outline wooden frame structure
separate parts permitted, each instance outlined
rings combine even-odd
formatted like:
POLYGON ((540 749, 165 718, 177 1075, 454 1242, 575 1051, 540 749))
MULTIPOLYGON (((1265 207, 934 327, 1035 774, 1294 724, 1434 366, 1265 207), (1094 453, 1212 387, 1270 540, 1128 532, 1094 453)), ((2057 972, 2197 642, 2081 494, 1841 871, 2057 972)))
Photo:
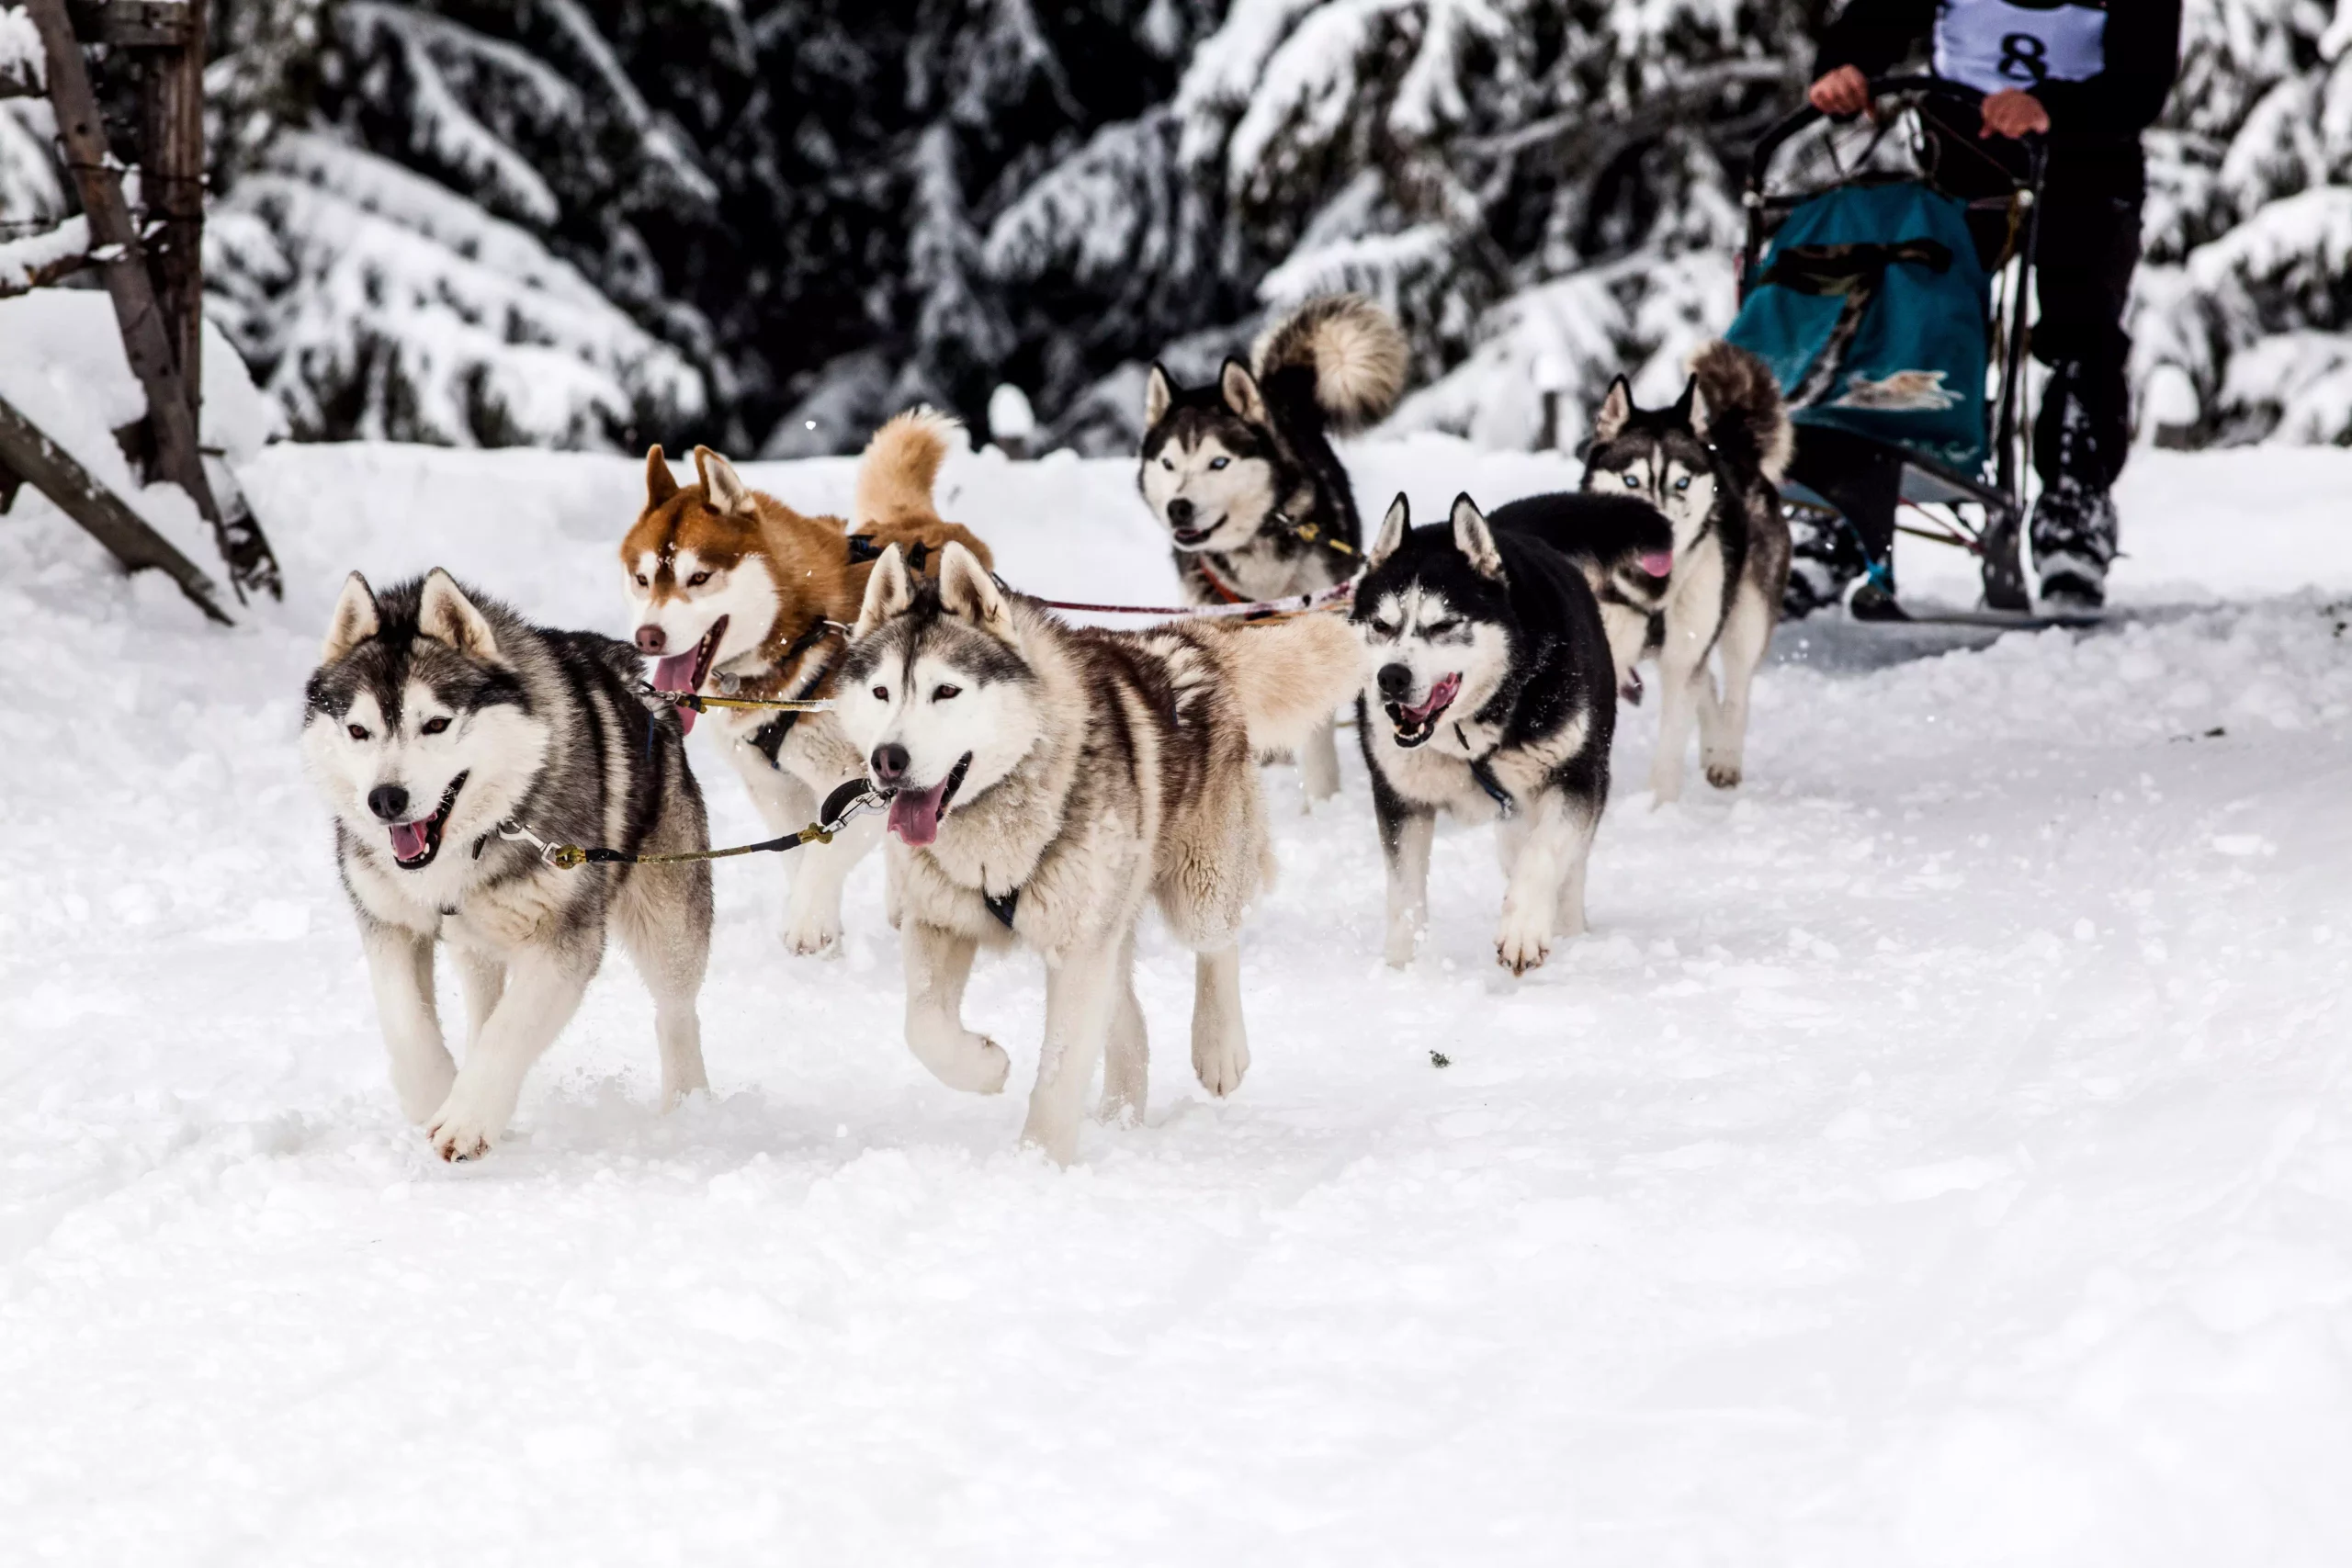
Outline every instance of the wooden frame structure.
MULTIPOLYGON (((37 285, 86 266, 98 267, 110 298, 130 367, 149 407, 143 431, 131 441, 156 477, 181 486, 211 529, 238 603, 257 592, 282 596, 278 562, 223 465, 218 490, 200 445, 205 0, 22 0, 41 39, 48 96, 55 111, 59 148, 80 199, 90 242, 85 254, 61 257, 34 277, 37 285), (94 44, 137 72, 141 114, 134 130, 142 212, 130 209, 84 52, 94 44)), ((210 617, 229 619, 208 576, 16 411, 0 401, 0 491, 30 481, 112 550, 128 569, 164 569, 210 617)), ((0 79, 0 91, 27 86, 0 79)))

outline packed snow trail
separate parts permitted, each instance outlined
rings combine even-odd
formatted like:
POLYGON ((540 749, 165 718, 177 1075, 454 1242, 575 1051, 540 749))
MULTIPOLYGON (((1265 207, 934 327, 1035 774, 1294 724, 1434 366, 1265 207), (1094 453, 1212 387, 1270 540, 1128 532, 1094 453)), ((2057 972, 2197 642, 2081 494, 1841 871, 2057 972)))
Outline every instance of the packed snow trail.
MULTIPOLYGON (((1589 883, 1594 931, 1516 984, 1491 959, 1500 886, 1488 831, 1440 830, 1428 947, 1408 973, 1381 967, 1382 874, 1359 761, 1339 802, 1303 817, 1288 770, 1270 770, 1283 875, 1243 947, 1254 1069, 1233 1100, 1209 1102, 1187 1068, 1188 957, 1148 934, 1139 986, 1158 1050, 1148 1125, 1090 1131, 1070 1171, 1015 1151, 1021 1098, 965 1098, 936 1085, 901 1044, 899 962, 871 861, 851 883, 846 953, 831 963, 782 955, 773 863, 722 866, 717 951, 702 1005, 712 1097, 657 1116, 650 1003, 617 956, 527 1089, 514 1133, 483 1163, 445 1168, 398 1114, 324 818, 296 764, 300 686, 345 570, 382 581, 438 562, 551 623, 622 629, 613 547, 638 503, 638 468, 619 459, 278 446, 243 469, 288 569, 288 604, 213 632, 159 580, 124 583, 37 499, 0 526, 0 1555, 71 1562, 754 1562, 2322 1564, 2352 1554, 2352 1051, 2342 1000, 2352 963, 2352 641, 2343 453, 2143 454, 2129 479, 2120 595, 2143 614, 2105 632, 2005 637, 1789 627, 1758 686, 1747 786, 1655 812, 1640 790, 1655 712, 1630 709, 1589 883)), ((1164 600, 1172 580, 1125 464, 953 462, 943 509, 989 536, 1010 581, 1056 596, 1164 600)), ((1364 498, 1407 484, 1428 515, 1465 485, 1488 503, 1571 478, 1566 464, 1422 440, 1353 453, 1364 498)), ((1043 987, 1030 956, 984 964, 967 1012, 1033 1070, 1043 987)), ((752 467, 749 477, 809 511, 847 500, 847 462, 752 467)), ((695 750, 721 838, 758 834, 740 785, 699 738, 695 750)), ((1960 596, 1956 558, 1905 558, 1911 587, 1960 596)))

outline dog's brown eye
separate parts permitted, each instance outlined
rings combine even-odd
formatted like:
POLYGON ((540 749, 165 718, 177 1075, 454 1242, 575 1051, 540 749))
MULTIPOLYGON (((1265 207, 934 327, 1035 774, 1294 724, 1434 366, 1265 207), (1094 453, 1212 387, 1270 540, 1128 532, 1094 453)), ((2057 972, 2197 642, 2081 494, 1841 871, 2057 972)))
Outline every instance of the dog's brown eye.
POLYGON ((363 727, 356 724, 346 725, 347 733, 354 740, 364 741, 369 739, 369 731, 363 727))
POLYGON ((422 727, 422 733, 428 736, 438 735, 444 732, 449 728, 450 720, 446 716, 437 716, 426 721, 422 727))
POLYGON ((1163 457, 1160 462, 1164 469, 1173 471, 1175 466, 1170 458, 1163 457))
POLYGON ((887 686, 877 685, 872 689, 872 694, 876 700, 886 702, 889 701, 889 694, 887 686))
POLYGON ((650 586, 649 579, 646 574, 640 573, 635 575, 635 581, 639 586, 650 586))
POLYGON ((709 580, 711 573, 706 570, 693 574, 688 581, 688 587, 698 587, 707 583, 709 580))
POLYGON ((944 683, 936 687, 933 695, 934 701, 943 701, 951 699, 960 694, 961 688, 952 683, 944 683))

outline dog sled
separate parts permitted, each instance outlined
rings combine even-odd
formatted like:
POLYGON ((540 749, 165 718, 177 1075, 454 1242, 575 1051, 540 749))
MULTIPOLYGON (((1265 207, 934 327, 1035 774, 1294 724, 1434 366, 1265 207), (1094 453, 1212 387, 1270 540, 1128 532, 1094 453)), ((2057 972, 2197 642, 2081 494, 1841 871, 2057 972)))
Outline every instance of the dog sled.
POLYGON ((1977 138, 1979 93, 1937 78, 1908 76, 1872 81, 1873 115, 1855 152, 1816 129, 1829 118, 1807 105, 1777 123, 1757 142, 1744 195, 1747 228, 1740 261, 1740 311, 1726 336, 1772 367, 1798 431, 1797 458, 1781 490, 1793 524, 1837 530, 1865 561, 1854 611, 1875 618, 1946 620, 2002 626, 2063 624, 2068 617, 2033 615, 2024 571, 2023 388, 2044 154, 2039 137, 2018 143, 2011 162, 1977 138), (1901 606, 1893 596, 1892 547, 1897 532, 1966 550, 1979 560, 1984 599, 1976 610, 1939 613, 1901 606), (1911 157, 1890 167, 1888 138, 1908 131, 1911 157))

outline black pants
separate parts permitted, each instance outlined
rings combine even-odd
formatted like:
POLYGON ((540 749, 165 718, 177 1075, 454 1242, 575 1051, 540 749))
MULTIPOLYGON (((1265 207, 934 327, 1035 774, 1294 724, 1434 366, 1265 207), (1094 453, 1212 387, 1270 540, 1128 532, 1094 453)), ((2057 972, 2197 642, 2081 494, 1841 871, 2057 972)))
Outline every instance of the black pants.
MULTIPOLYGON (((2046 491, 2070 480, 2086 491, 2105 492, 2120 475, 2130 446, 2130 405, 2126 373, 2131 347, 2123 319, 2138 259, 2145 169, 2137 147, 2052 148, 2046 170, 2036 254, 2037 321, 2030 339, 2033 356, 2052 370, 2035 422, 2031 457, 2046 491)), ((1826 430, 1801 427, 1792 475, 1839 509, 1853 533, 1821 544, 1849 558, 1858 550, 1874 563, 1890 562, 1900 486, 1900 459, 1874 443, 1826 430)), ((1937 164, 1937 183, 1963 197, 2001 193, 2002 170, 1980 153, 2014 153, 2015 144, 1998 141, 1943 152, 1937 164)), ((1992 260, 2006 235, 2006 217, 1977 214, 1981 245, 1992 260)))

